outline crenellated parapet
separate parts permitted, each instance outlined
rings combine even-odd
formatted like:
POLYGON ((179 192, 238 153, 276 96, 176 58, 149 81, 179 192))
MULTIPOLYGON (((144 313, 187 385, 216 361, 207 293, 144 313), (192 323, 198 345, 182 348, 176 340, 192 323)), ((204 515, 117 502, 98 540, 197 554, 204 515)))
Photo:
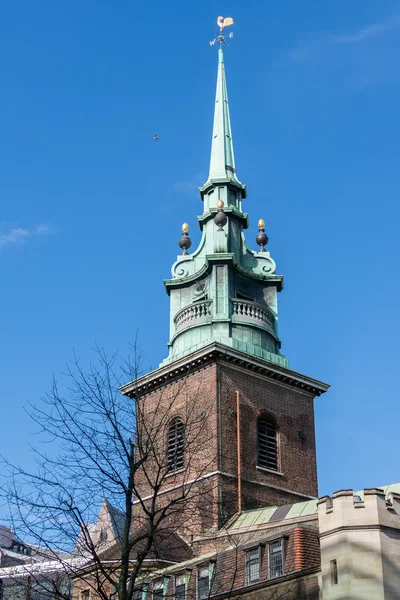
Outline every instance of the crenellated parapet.
POLYGON ((331 496, 324 496, 318 500, 319 531, 321 555, 321 578, 324 600, 340 600, 344 598, 376 600, 396 600, 400 597, 398 593, 398 584, 400 573, 400 494, 394 492, 390 487, 386 491, 380 488, 367 488, 358 493, 348 489, 339 490, 331 496))
POLYGON ((325 496, 319 499, 318 510, 321 536, 339 528, 354 528, 366 526, 371 527, 391 527, 400 531, 400 494, 390 491, 386 495, 384 490, 380 488, 367 488, 360 492, 355 492, 350 489, 339 490, 331 496, 325 496))

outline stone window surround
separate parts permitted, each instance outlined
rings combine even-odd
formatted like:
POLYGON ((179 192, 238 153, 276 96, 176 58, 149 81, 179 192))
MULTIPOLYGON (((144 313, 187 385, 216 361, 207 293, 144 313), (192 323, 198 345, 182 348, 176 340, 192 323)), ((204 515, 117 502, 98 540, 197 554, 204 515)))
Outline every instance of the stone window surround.
POLYGON ((207 598, 209 598, 214 576, 214 570, 216 562, 215 560, 211 560, 206 563, 197 564, 196 573, 196 600, 201 600, 207 598), (199 581, 201 579, 206 579, 206 577, 199 578, 200 573, 206 570, 208 571, 208 592, 207 596, 200 596, 199 581))

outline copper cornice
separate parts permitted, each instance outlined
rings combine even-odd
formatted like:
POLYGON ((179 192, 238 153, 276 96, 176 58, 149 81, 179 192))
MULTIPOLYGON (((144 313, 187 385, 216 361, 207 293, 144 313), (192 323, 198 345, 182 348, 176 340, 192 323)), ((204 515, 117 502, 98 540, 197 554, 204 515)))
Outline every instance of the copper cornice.
POLYGON ((144 376, 121 387, 121 392, 131 398, 140 397, 182 377, 190 374, 213 362, 220 362, 233 365, 263 376, 275 381, 298 389, 314 396, 319 396, 331 387, 327 384, 265 360, 250 356, 244 353, 218 343, 213 343, 189 355, 157 369, 144 376))

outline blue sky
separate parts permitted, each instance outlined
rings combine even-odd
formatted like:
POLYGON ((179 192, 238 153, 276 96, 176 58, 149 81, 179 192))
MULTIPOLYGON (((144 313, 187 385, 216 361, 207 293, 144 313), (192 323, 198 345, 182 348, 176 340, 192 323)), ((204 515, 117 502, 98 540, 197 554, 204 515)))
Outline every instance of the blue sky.
POLYGON ((162 285, 177 254, 181 222, 188 221, 194 247, 201 236, 195 218, 203 210, 196 190, 207 178, 217 63, 216 49, 207 43, 214 35, 217 14, 235 18, 234 35, 225 57, 238 178, 248 185, 249 242, 254 248, 257 219, 266 218, 270 250, 286 283, 280 298, 280 333, 293 369, 333 384, 329 393, 316 400, 316 417, 320 494, 346 487, 358 489, 398 481, 397 445, 400 410, 398 383, 399 296, 398 265, 400 118, 400 9, 397 2, 360 1, 327 3, 308 0, 262 1, 146 2, 91 0, 66 2, 15 0, 0 7, 0 80, 0 245, 1 293, 0 379, 1 417, 0 452, 19 462, 29 462, 28 447, 34 428, 24 412, 26 398, 34 402, 49 389, 51 376, 61 374, 74 349, 87 362, 95 342, 124 354, 138 330, 148 366, 156 366, 167 354, 169 301, 162 285))

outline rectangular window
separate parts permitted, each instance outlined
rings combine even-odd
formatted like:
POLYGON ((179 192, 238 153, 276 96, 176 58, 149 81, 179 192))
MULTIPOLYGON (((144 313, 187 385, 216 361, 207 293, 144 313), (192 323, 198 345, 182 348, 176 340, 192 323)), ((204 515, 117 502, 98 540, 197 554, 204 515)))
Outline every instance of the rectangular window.
POLYGON ((283 575, 283 540, 280 540, 269 544, 269 578, 274 578, 279 577, 283 575))
POLYGON ((276 426, 273 420, 269 416, 263 415, 258 418, 257 426, 258 444, 258 465, 262 467, 276 471, 278 471, 278 459, 277 436, 276 426))
POLYGON ((158 580, 153 583, 153 600, 163 600, 163 580, 158 580))
POLYGON ((184 574, 180 574, 175 576, 175 600, 185 600, 186 596, 186 578, 184 574))
POLYGON ((198 569, 197 574, 197 588, 198 600, 203 600, 209 597, 209 570, 208 566, 206 567, 202 567, 198 569))
POLYGON ((338 576, 337 565, 337 561, 336 559, 330 561, 330 568, 331 580, 331 584, 334 585, 338 584, 338 576))
POLYGON ((85 590, 81 592, 81 600, 90 600, 90 592, 89 590, 85 590))
POLYGON ((260 555, 259 548, 255 548, 257 549, 252 549, 246 552, 246 579, 248 584, 254 583, 259 581, 260 567, 260 555))

